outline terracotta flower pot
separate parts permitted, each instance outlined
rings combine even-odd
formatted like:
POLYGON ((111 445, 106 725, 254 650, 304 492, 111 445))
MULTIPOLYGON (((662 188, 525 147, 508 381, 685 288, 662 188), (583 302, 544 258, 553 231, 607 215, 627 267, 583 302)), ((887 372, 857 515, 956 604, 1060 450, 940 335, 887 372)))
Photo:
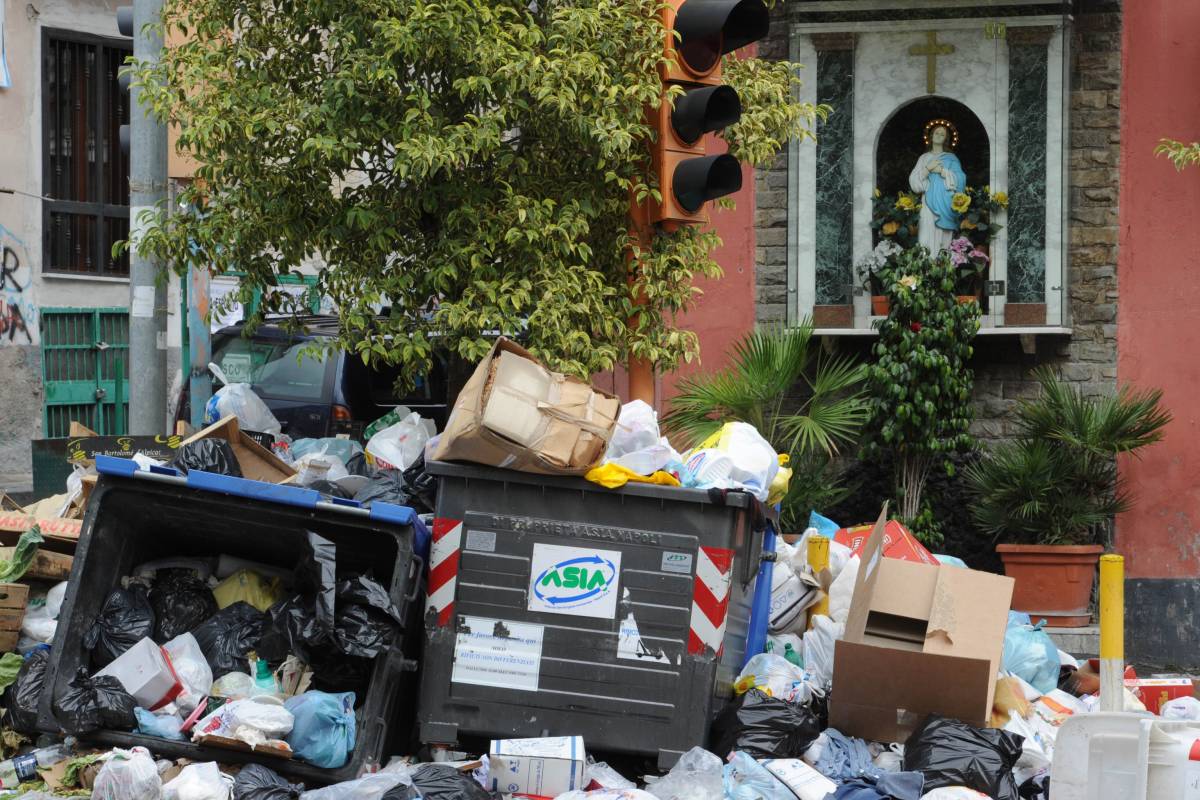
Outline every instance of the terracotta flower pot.
POLYGON ((872 313, 876 316, 887 316, 890 311, 890 303, 887 295, 873 295, 871 299, 872 301, 872 313))
POLYGON ((971 303, 978 303, 978 298, 973 295, 959 295, 955 297, 959 305, 963 305, 971 303))
POLYGON ((1015 586, 1012 606, 1014 610, 1026 612, 1036 622, 1044 617, 1050 626, 1065 627, 1080 627, 1088 625, 1091 619, 1089 609, 1097 565, 1104 548, 1098 545, 1053 546, 1001 544, 996 546, 996 551, 1004 564, 1005 574, 1015 579, 1015 586))

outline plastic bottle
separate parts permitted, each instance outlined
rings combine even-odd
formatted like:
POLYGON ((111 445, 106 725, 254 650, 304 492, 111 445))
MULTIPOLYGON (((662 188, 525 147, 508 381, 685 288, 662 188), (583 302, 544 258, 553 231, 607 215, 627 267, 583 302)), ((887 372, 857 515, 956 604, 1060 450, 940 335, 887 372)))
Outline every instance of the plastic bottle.
POLYGON ((266 660, 259 658, 256 662, 256 675, 254 679, 254 696, 268 695, 275 696, 281 694, 281 687, 271 671, 269 666, 266 660))
POLYGON ((0 763, 0 788, 7 789, 17 788, 23 782, 39 779, 38 768, 48 767, 72 756, 74 752, 74 739, 69 739, 63 743, 37 749, 29 753, 15 756, 0 763))
POLYGON ((785 643, 784 652, 784 658, 789 662, 798 667, 803 667, 803 660, 801 655, 794 648, 792 644, 790 642, 785 643))

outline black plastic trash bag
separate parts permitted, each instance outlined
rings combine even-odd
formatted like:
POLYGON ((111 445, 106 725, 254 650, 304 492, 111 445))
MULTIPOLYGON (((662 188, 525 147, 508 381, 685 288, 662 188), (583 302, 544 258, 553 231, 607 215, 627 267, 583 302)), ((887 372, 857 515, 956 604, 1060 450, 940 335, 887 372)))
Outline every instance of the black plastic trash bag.
POLYGON ((108 595, 96 620, 84 635, 83 646, 91 652, 93 665, 98 668, 103 668, 143 638, 152 636, 155 626, 155 615, 145 588, 136 584, 129 589, 117 588, 108 595))
POLYGON ((91 677, 86 669, 81 667, 64 692, 53 702, 53 712, 63 730, 72 735, 79 736, 98 730, 131 731, 136 725, 135 710, 137 703, 116 678, 108 675, 91 677))
POLYGON ((380 469, 369 476, 369 481, 352 498, 365 507, 369 507, 375 500, 400 505, 409 505, 409 494, 402 474, 399 470, 380 469))
POLYGON ((438 478, 426 471, 423 453, 415 462, 404 471, 403 475, 410 497, 408 505, 418 513, 433 513, 435 508, 438 484, 438 478))
POLYGON ((269 619, 266 615, 247 603, 240 601, 221 610, 192 631, 213 672, 214 680, 234 671, 247 672, 246 654, 257 648, 269 619))
POLYGON ((445 764, 429 763, 420 765, 410 772, 410 776, 422 800, 499 800, 500 795, 486 790, 468 773, 460 772, 457 768, 445 764))
POLYGON ((735 750, 743 751, 754 758, 799 758, 820 734, 819 724, 815 715, 807 707, 770 696, 758 689, 753 688, 729 703, 713 723, 712 739, 715 744, 711 751, 723 758, 735 750))
POLYGON ((952 786, 965 786, 985 794, 996 800, 1019 800, 1019 795, 1012 769, 1022 753, 1023 737, 1001 729, 980 729, 963 722, 931 714, 906 742, 903 763, 905 771, 921 771, 925 776, 925 791, 952 786))
POLYGON ((380 800, 423 800, 422 796, 415 786, 404 784, 399 784, 383 794, 380 800))
POLYGON ((330 693, 354 692, 357 697, 365 697, 369 689, 369 682, 374 666, 374 660, 341 655, 340 653, 326 651, 326 653, 315 657, 313 662, 307 662, 313 673, 311 688, 330 693))
POLYGON ((314 599, 313 605, 316 624, 326 637, 331 637, 334 625, 336 590, 336 545, 313 532, 309 531, 306 538, 307 547, 296 573, 296 585, 300 594, 314 599))
POLYGON ((307 534, 306 547, 295 572, 295 583, 298 594, 277 603, 269 609, 270 625, 265 633, 262 655, 270 661, 283 659, 289 652, 311 665, 315 654, 331 650, 335 647, 336 567, 336 545, 311 531, 307 534))
POLYGON ((335 632, 338 650, 347 655, 368 658, 373 658, 391 646, 403 626, 403 620, 385 588, 372 578, 360 575, 338 581, 336 594, 337 608, 335 632))
POLYGON ((155 615, 154 639, 157 643, 163 644, 183 633, 191 631, 220 610, 214 596, 206 583, 198 578, 189 570, 165 570, 159 573, 149 595, 150 603, 155 615))
POLYGON ((5 702, 8 711, 10 727, 22 733, 33 733, 37 731, 38 715, 38 707, 44 684, 45 673, 49 660, 50 652, 48 648, 39 647, 28 656, 20 667, 15 682, 6 689, 5 702))
POLYGON ((183 474, 195 470, 242 478, 243 476, 240 466, 229 442, 218 438, 205 438, 179 447, 170 465, 183 474))
POLYGON ((236 777, 232 792, 232 800, 297 800, 305 788, 303 784, 291 784, 272 770, 259 764, 251 763, 243 767, 236 777))

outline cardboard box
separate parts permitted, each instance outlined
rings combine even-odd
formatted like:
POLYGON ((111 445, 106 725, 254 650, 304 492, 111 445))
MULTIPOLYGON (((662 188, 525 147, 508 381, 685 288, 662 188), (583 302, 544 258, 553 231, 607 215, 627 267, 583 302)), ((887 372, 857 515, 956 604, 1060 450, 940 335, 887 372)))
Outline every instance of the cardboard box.
POLYGON ((493 740, 489 748, 489 773, 493 789, 506 794, 527 794, 554 797, 575 789, 583 789, 586 781, 584 775, 586 760, 583 738, 579 736, 523 739, 493 740))
POLYGON ((502 337, 477 368, 459 395, 445 429, 430 456, 436 460, 461 460, 535 473, 581 475, 601 460, 616 424, 620 403, 618 398, 595 389, 579 380, 548 370, 521 347, 502 337))
POLYGON ((936 713, 985 728, 989 719, 1014 585, 1011 578, 955 567, 937 566, 884 557, 886 506, 865 545, 843 639, 836 643, 833 680, 836 691, 831 698, 830 725, 843 733, 875 741, 904 741, 929 713, 936 713))
POLYGON ((1130 690, 1135 697, 1145 705, 1147 711, 1156 715, 1161 714, 1161 707, 1166 703, 1177 698, 1194 696, 1194 689, 1193 682, 1188 678, 1169 678, 1167 679, 1126 679, 1124 683, 1126 688, 1130 690))
MULTIPOLYGON (((940 564, 937 560, 902 524, 895 520, 888 520, 885 526, 883 552, 885 557, 933 565, 940 564)), ((842 529, 835 534, 835 541, 849 547, 853 555, 861 556, 864 548, 874 529, 873 525, 866 524, 842 529)))
POLYGON ((296 471, 256 441, 254 437, 239 429, 237 417, 229 416, 207 427, 181 442, 181 446, 206 438, 220 438, 229 441, 244 478, 273 483, 280 483, 295 475, 296 471))

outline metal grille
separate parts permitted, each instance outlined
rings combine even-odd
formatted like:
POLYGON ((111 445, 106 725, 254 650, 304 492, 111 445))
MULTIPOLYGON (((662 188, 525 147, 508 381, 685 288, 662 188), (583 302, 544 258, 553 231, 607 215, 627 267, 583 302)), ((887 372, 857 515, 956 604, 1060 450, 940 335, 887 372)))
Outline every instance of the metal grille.
POLYGON ((71 420, 77 421, 103 435, 119 435, 127 432, 129 387, 128 314, 126 309, 43 308, 40 315, 43 374, 45 389, 45 437, 52 438, 67 436, 71 420))
POLYGON ((128 255, 112 258, 112 244, 126 238, 129 228, 129 203, 128 158, 120 148, 119 127, 129 122, 129 94, 119 87, 119 70, 131 50, 128 42, 72 32, 47 30, 43 34, 44 195, 45 231, 45 270, 55 272, 128 275, 128 255))

